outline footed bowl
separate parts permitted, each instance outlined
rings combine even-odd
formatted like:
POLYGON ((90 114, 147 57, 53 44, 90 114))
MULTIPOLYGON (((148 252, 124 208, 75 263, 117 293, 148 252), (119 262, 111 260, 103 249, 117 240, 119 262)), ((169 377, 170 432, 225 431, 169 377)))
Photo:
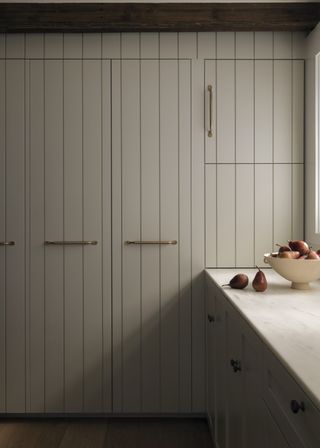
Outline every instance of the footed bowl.
POLYGON ((316 280, 320 279, 320 259, 313 260, 299 259, 293 259, 279 258, 270 253, 264 255, 264 262, 268 264, 280 275, 287 280, 292 282, 291 288, 296 289, 303 290, 310 289, 309 283, 316 280))

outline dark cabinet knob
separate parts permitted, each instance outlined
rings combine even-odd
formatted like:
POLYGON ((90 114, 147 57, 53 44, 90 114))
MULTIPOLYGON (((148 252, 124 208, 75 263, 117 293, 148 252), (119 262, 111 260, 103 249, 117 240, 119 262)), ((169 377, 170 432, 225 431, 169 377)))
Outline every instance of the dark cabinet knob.
POLYGON ((241 362, 238 360, 231 359, 230 362, 231 367, 232 367, 234 372, 237 373, 235 372, 241 371, 241 362))
POLYGON ((291 410, 294 414, 296 414, 300 411, 304 412, 305 410, 305 405, 303 401, 299 402, 295 400, 292 400, 290 404, 291 410))
POLYGON ((207 317, 209 322, 211 323, 215 321, 215 317, 213 315, 209 314, 208 315, 207 317))

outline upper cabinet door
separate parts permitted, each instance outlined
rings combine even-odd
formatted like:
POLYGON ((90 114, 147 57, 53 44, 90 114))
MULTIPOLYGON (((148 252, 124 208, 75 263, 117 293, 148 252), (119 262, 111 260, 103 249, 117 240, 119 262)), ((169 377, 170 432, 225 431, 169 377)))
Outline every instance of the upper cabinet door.
POLYGON ((191 62, 172 60, 128 60, 112 62, 112 115, 113 119, 112 138, 113 203, 113 340, 114 412, 187 412, 191 410, 191 192, 191 134, 190 130, 191 112, 191 62), (156 244, 162 242, 177 240, 177 244, 156 244), (132 245, 126 241, 138 241, 142 244, 132 245), (155 244, 143 244, 152 240, 155 244))
MULTIPOLYGON (((236 60, 231 50, 227 59, 204 60, 205 74, 203 84, 203 92, 205 99, 205 140, 206 224, 206 267, 251 267, 262 264, 264 253, 270 252, 279 241, 303 238, 303 210, 304 116, 304 61, 292 59, 290 34, 286 33, 274 36, 274 53, 265 53, 260 44, 264 43, 269 49, 268 32, 265 36, 255 33, 256 58, 241 52, 240 48, 250 48, 249 43, 242 45, 249 36, 244 33, 237 33, 236 40, 239 45, 236 60)), ((225 52, 232 40, 221 37, 225 52)))

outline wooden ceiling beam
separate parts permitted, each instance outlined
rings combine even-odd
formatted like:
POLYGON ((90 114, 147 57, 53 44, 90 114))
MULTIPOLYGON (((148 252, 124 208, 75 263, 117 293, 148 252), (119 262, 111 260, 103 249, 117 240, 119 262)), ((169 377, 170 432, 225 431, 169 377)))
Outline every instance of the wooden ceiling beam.
POLYGON ((320 3, 315 3, 46 3, 0 3, 0 32, 102 32, 173 31, 178 32, 199 31, 311 31, 320 20, 320 3))

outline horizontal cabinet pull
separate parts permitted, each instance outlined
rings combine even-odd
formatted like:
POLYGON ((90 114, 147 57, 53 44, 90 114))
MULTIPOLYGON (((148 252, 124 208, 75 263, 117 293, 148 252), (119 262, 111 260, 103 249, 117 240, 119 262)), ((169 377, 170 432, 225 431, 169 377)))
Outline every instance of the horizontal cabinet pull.
POLYGON ((153 240, 149 241, 129 241, 131 240, 127 241, 126 240, 125 244, 130 245, 175 245, 177 244, 177 240, 171 240, 157 241, 159 240, 151 241, 153 240))
POLYGON ((91 241, 45 241, 45 245, 60 245, 64 246, 69 245, 97 245, 98 243, 97 241, 93 240, 91 241))
POLYGON ((14 246, 16 244, 15 241, 0 241, 0 246, 14 246))

